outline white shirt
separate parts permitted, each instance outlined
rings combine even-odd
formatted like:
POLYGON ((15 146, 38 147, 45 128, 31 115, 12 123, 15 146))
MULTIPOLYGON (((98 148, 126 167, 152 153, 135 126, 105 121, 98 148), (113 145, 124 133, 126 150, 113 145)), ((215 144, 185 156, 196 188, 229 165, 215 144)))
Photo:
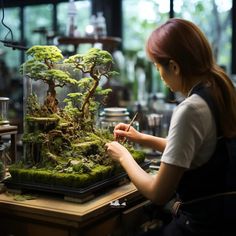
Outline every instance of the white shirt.
POLYGON ((162 156, 161 160, 162 162, 186 168, 195 168, 202 165, 208 161, 213 153, 215 148, 217 138, 216 135, 216 125, 210 109, 205 101, 197 94, 193 94, 178 105, 175 109, 172 116, 168 135, 167 140, 167 144, 162 156))

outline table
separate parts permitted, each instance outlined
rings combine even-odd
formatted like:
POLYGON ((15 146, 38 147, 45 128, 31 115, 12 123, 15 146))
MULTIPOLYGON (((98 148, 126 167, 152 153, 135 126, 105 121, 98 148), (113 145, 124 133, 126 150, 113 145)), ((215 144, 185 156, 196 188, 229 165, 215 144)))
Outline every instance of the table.
POLYGON ((59 44, 69 45, 73 45, 74 47, 74 53, 76 53, 78 49, 79 45, 84 44, 91 44, 93 47, 95 43, 101 43, 102 45, 102 49, 105 50, 106 50, 112 53, 119 45, 121 43, 121 39, 117 37, 101 37, 97 38, 87 37, 58 37, 58 39, 57 40, 59 44))
POLYGON ((72 236, 79 235, 88 236, 97 235, 101 236, 106 235, 128 235, 132 231, 136 230, 141 224, 147 220, 144 213, 145 206, 147 206, 151 203, 142 196, 131 182, 124 184, 124 185, 112 188, 99 196, 87 202, 83 203, 69 202, 55 196, 39 195, 35 200, 16 201, 13 196, 6 193, 0 194, 0 222, 1 236, 40 236, 44 235, 57 236, 72 236), (127 203, 123 208, 113 208, 110 203, 118 199, 122 203, 127 203))

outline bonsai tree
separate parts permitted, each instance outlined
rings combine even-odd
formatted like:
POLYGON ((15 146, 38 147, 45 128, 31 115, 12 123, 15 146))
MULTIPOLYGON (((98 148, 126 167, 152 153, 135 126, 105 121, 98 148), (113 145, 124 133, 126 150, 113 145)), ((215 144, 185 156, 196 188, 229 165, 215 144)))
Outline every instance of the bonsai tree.
POLYGON ((99 82, 103 76, 108 79, 116 73, 112 69, 113 62, 112 57, 108 52, 98 49, 90 49, 86 54, 78 54, 65 59, 58 48, 55 46, 34 46, 27 51, 29 58, 21 67, 21 72, 25 75, 26 79, 31 79, 41 81, 47 84, 47 89, 43 104, 40 104, 36 94, 31 94, 27 100, 26 127, 23 138, 24 143, 27 148, 25 152, 26 160, 37 166, 50 162, 50 165, 58 165, 61 159, 69 158, 76 153, 90 154, 100 150, 98 154, 105 152, 97 147, 102 146, 105 140, 99 137, 105 134, 94 128, 95 120, 95 116, 99 107, 103 103, 106 96, 111 90, 109 89, 103 89, 99 86, 99 82), (56 88, 65 86, 67 84, 73 84, 78 91, 73 93, 69 93, 64 101, 66 105, 64 108, 58 101, 56 88), (86 149, 90 149, 91 143, 94 150, 87 152, 86 149), (35 154, 40 148, 40 153, 36 159, 35 154), (74 78, 79 74, 79 80, 74 78), (95 150, 94 145, 98 145, 95 150))
POLYGON ((36 80, 40 80, 48 85, 47 95, 45 99, 44 104, 46 108, 49 113, 53 113, 57 112, 58 108, 58 101, 56 97, 56 87, 62 87, 68 84, 76 84, 79 82, 72 78, 69 73, 58 68, 63 59, 63 55, 62 55, 60 50, 55 46, 34 46, 27 50, 26 54, 32 57, 21 66, 21 71, 24 75, 30 79, 36 80))
POLYGON ((83 102, 80 109, 82 118, 85 118, 89 116, 89 109, 91 98, 94 97, 95 92, 97 88, 102 77, 104 77, 108 79, 118 73, 111 71, 113 60, 111 54, 106 51, 94 48, 92 48, 85 54, 79 54, 69 57, 69 59, 65 60, 65 63, 69 63, 75 69, 81 71, 85 74, 89 74, 93 81, 88 81, 89 79, 90 78, 86 78, 79 84, 83 87, 87 86, 85 84, 87 81, 92 84, 91 85, 88 90, 84 95, 84 97, 83 102))

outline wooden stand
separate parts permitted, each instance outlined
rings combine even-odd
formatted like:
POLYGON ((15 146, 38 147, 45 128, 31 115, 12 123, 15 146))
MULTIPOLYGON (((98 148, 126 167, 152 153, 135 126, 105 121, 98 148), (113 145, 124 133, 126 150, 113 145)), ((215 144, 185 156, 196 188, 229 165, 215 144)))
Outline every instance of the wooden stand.
POLYGON ((17 130, 17 126, 7 125, 3 125, 1 126, 0 127, 0 139, 3 137, 1 136, 10 135, 11 139, 10 153, 10 157, 13 163, 14 162, 17 160, 17 155, 16 140, 17 130))

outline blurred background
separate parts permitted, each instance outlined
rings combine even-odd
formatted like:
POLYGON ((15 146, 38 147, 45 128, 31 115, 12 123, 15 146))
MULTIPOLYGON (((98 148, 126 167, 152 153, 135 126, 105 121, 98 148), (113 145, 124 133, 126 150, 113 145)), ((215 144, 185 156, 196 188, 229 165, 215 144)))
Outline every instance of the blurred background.
POLYGON ((47 0, 1 0, 0 49, 0 97, 10 97, 9 110, 10 123, 18 126, 19 133, 23 133, 23 79, 19 72, 19 67, 26 60, 25 50, 34 45, 57 45, 62 51, 65 56, 86 51, 91 47, 101 47, 111 52, 114 58, 116 69, 119 75, 101 86, 114 88, 108 102, 107 107, 126 107, 132 116, 136 111, 140 111, 139 122, 142 130, 147 130, 146 125, 152 125, 156 118, 152 114, 162 114, 163 125, 161 135, 165 136, 172 110, 181 100, 181 96, 173 93, 164 87, 155 68, 146 57, 145 50, 145 42, 151 31, 163 23, 169 18, 176 17, 187 19, 192 21, 202 29, 210 41, 217 62, 229 75, 234 82, 236 71, 236 65, 235 61, 236 53, 236 1, 230 0, 103 0, 81 0, 77 1, 47 0), (95 27, 100 27, 99 31, 95 31, 95 27))

